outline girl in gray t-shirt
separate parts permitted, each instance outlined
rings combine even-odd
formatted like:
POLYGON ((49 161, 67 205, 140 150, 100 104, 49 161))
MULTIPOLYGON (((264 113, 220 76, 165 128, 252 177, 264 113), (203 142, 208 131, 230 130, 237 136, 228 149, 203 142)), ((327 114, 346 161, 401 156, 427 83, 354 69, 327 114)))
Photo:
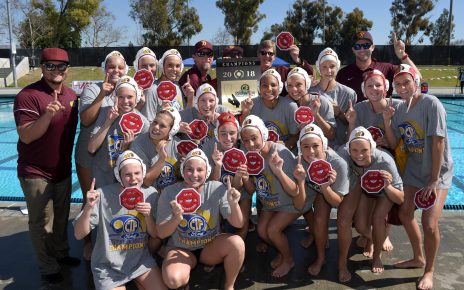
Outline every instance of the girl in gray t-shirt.
MULTIPOLYGON (((293 173, 298 185, 299 191, 298 198, 294 199, 296 208, 304 208, 305 215, 306 220, 314 221, 314 225, 309 223, 308 224, 316 242, 317 257, 315 261, 309 266, 308 271, 311 275, 318 275, 322 266, 325 262, 325 253, 328 240, 328 224, 332 207, 338 207, 349 190, 348 167, 346 161, 340 157, 337 153, 328 147, 328 142, 320 128, 314 124, 308 124, 301 130, 298 145, 299 152, 298 163, 293 173), (313 162, 320 162, 321 159, 329 163, 331 167, 327 180, 321 184, 314 182, 307 172, 313 162), (312 208, 314 208, 314 218, 306 218, 308 214, 312 215, 312 208)), ((308 238, 312 243, 312 237, 308 238)))
POLYGON ((190 276, 190 270, 194 268, 198 262, 211 266, 228 261, 224 264, 225 278, 224 289, 232 289, 243 262, 245 251, 244 241, 237 235, 222 234, 220 230, 220 216, 228 220, 232 226, 240 228, 243 224, 243 217, 239 206, 240 192, 233 188, 229 178, 226 186, 217 181, 207 181, 211 170, 207 157, 201 149, 193 149, 186 157, 181 166, 181 173, 185 181, 166 187, 159 200, 157 216, 157 227, 160 238, 168 238, 166 256, 163 262, 164 281, 171 290, 184 287, 190 276))
POLYGON ((387 140, 391 148, 395 148, 401 139, 404 149, 407 154, 403 176, 405 187, 405 201, 399 210, 399 217, 410 239, 414 255, 411 260, 400 262, 395 265, 400 268, 417 267, 425 267, 424 274, 417 285, 419 289, 431 289, 433 285, 434 264, 440 241, 438 223, 448 191, 451 186, 453 174, 453 161, 451 155, 446 123, 446 112, 440 100, 434 96, 420 93, 420 82, 419 77, 415 70, 408 65, 402 64, 399 71, 394 77, 394 88, 404 101, 396 110, 392 108, 384 114, 387 140), (431 196, 435 197, 435 203, 431 208, 422 211, 422 227, 424 232, 425 256, 422 250, 421 236, 416 219, 414 217, 415 204, 414 200, 415 194, 419 190, 423 191, 424 200, 428 200, 431 196))
POLYGON ((156 223, 153 217, 156 213, 158 199, 156 190, 152 187, 141 188, 145 171, 145 166, 140 158, 135 153, 125 150, 117 160, 116 169, 114 173, 119 183, 110 184, 95 190, 95 178, 87 194, 87 201, 83 209, 76 218, 74 222, 74 231, 76 239, 81 239, 88 235, 96 227, 97 234, 91 261, 91 267, 94 280, 95 288, 100 290, 112 289, 123 286, 133 279, 145 289, 166 289, 161 276, 161 272, 149 251, 148 241, 150 237, 157 237, 156 223), (138 202, 134 204, 131 199, 137 195, 138 202))

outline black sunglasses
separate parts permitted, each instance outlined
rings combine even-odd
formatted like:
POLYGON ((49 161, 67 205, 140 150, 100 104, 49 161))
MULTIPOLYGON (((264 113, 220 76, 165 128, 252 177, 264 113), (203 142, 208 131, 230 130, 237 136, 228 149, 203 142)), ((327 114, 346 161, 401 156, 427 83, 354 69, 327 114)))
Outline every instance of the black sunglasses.
POLYGON ((362 44, 354 44, 353 46, 354 50, 368 49, 373 45, 370 43, 364 43, 362 44))
POLYGON ((275 55, 275 54, 274 52, 260 51, 260 53, 262 56, 266 56, 266 55, 271 57, 275 55))
POLYGON ((199 57, 203 57, 208 56, 206 57, 211 57, 213 56, 213 52, 211 51, 199 51, 195 54, 199 57))
POLYGON ((69 65, 65 63, 61 63, 56 65, 52 63, 44 63, 43 65, 47 71, 55 71, 57 69, 61 72, 65 71, 69 66, 69 65))

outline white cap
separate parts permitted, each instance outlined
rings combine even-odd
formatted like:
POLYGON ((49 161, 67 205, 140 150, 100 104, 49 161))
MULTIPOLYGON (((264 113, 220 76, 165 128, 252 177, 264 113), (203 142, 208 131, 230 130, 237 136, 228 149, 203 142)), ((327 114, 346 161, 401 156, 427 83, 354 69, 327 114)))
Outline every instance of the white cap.
POLYGON ((171 138, 178 133, 179 129, 180 129, 181 117, 177 109, 173 107, 167 107, 163 108, 159 111, 167 111, 171 115, 174 120, 173 125, 169 133, 170 138, 171 138))
POLYGON ((206 93, 210 93, 214 95, 216 98, 216 104, 218 104, 217 95, 216 90, 210 84, 206 83, 204 83, 197 89, 193 101, 194 109, 195 107, 198 111, 198 103, 200 96, 201 96, 206 93))
POLYGON ((298 67, 294 67, 294 68, 290 70, 287 76, 287 80, 285 83, 285 87, 287 90, 288 92, 288 80, 291 76, 295 75, 299 75, 303 77, 305 81, 306 89, 306 91, 309 90, 309 89, 311 85, 311 79, 306 71, 302 68, 298 67))
POLYGON ((209 163, 208 159, 206 155, 201 149, 197 148, 195 148, 187 154, 185 158, 181 163, 180 168, 182 177, 184 178, 184 168, 187 162, 192 159, 197 159, 205 162, 207 171, 206 175, 206 179, 208 179, 210 175, 211 171, 211 167, 209 163))
POLYGON ((349 140, 346 144, 346 148, 349 154, 349 147, 351 142, 358 139, 366 140, 366 141, 370 142, 371 149, 371 153, 372 155, 376 147, 376 143, 373 138, 371 134, 365 127, 359 126, 352 130, 351 134, 350 132, 349 140))
POLYGON ((272 68, 267 70, 262 73, 258 82, 258 93, 260 93, 260 86, 262 78, 267 75, 271 75, 275 77, 276 78, 278 82, 279 88, 278 95, 279 93, 279 96, 283 89, 283 85, 280 74, 274 69, 273 70, 272 68))
POLYGON ((389 89, 389 81, 385 78, 384 74, 379 70, 375 69, 373 70, 367 71, 364 75, 362 84, 361 85, 361 89, 363 94, 366 95, 365 90, 365 82, 370 78, 374 76, 380 76, 383 80, 384 84, 385 94, 389 89))
POLYGON ((263 145, 267 140, 269 135, 269 131, 267 127, 265 125, 263 121, 260 117, 253 115, 248 115, 242 123, 242 126, 240 130, 240 134, 247 127, 253 127, 259 130, 262 136, 263 140, 263 145))
POLYGON ((326 61, 330 60, 335 62, 336 64, 337 71, 339 70, 340 66, 340 61, 337 54, 334 50, 329 47, 328 47, 323 50, 320 53, 316 62, 316 67, 319 73, 320 71, 320 65, 326 61))
POLYGON ((419 76, 414 68, 407 64, 400 64, 399 71, 394 74, 393 80, 399 75, 405 73, 406 73, 412 76, 413 79, 416 84, 416 86, 419 86, 420 84, 420 80, 419 76))
POLYGON ((135 59, 133 63, 134 69, 136 71, 140 70, 139 69, 139 62, 141 58, 146 57, 153 57, 156 63, 157 61, 156 55, 150 48, 146 47, 142 47, 137 53, 135 59))
POLYGON ((136 94, 136 103, 140 102, 142 91, 139 87, 135 80, 131 77, 126 75, 120 78, 116 84, 114 91, 114 93, 117 97, 117 91, 121 88, 125 87, 133 90, 136 94))
POLYGON ((164 73, 164 63, 167 57, 174 56, 179 58, 181 63, 181 69, 180 67, 181 72, 183 71, 184 67, 183 60, 182 62, 182 57, 179 51, 175 49, 170 49, 166 51, 161 58, 158 63, 158 71, 161 71, 163 75, 164 73))
POLYGON ((125 59, 122 54, 118 51, 113 51, 108 54, 107 55, 104 60, 101 64, 101 68, 102 68, 104 74, 106 74, 106 63, 110 57, 117 56, 123 59, 124 60, 125 68, 124 74, 126 75, 128 72, 129 68, 125 60, 125 59))
POLYGON ((123 167, 128 164, 137 164, 141 165, 142 169, 142 179, 145 177, 146 173, 146 166, 143 161, 137 154, 130 150, 126 150, 119 155, 117 161, 116 160, 116 165, 113 170, 116 178, 118 182, 122 183, 121 179, 120 172, 123 167))
POLYGON ((308 124, 300 131, 299 138, 297 145, 299 154, 301 154, 301 150, 300 145, 303 140, 314 135, 320 138, 322 142, 324 151, 328 150, 328 141, 326 137, 325 137, 321 128, 313 123, 309 124, 308 124))

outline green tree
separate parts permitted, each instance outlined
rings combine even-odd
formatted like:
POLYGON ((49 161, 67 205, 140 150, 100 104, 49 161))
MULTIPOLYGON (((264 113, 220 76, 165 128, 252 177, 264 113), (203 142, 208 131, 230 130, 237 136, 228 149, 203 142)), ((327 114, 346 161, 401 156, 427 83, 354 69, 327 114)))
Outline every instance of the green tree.
POLYGON ((91 22, 83 31, 84 44, 89 47, 107 47, 112 45, 116 43, 121 39, 122 35, 125 31, 125 29, 114 25, 116 19, 114 15, 107 11, 105 7, 100 7, 96 14, 91 17, 91 22))
MULTIPOLYGON (((433 45, 447 45, 448 38, 449 20, 449 12, 447 9, 443 9, 442 13, 436 21, 434 25, 433 24, 433 29, 431 33, 430 40, 433 45)), ((451 22, 451 39, 454 39, 454 35, 453 33, 455 24, 454 23, 454 17, 452 17, 451 22)))
POLYGON ((143 35, 143 45, 150 46, 162 45, 169 46, 174 46, 184 44, 194 35, 200 32, 202 28, 196 9, 193 7, 188 7, 188 0, 131 0, 131 9, 130 16, 137 22, 141 24, 145 31, 143 35))
POLYGON ((90 19, 99 9, 101 0, 82 0, 78 1, 72 0, 63 0, 59 1, 45 0, 33 0, 31 3, 36 10, 39 17, 43 18, 44 22, 44 28, 45 34, 37 43, 39 47, 53 47, 72 48, 81 47, 81 31, 90 23, 90 19))
POLYGON ((317 30, 320 26, 320 16, 322 9, 319 2, 312 2, 308 0, 296 0, 291 9, 287 11, 287 14, 282 24, 282 28, 290 32, 295 38, 300 43, 309 45, 313 44, 314 40, 317 35, 317 30))
POLYGON ((344 18, 339 33, 342 39, 341 42, 344 45, 352 45, 352 38, 355 33, 362 30, 366 31, 372 29, 373 22, 369 20, 364 18, 363 11, 356 7, 352 12, 348 13, 344 18))
POLYGON ((270 28, 270 30, 269 31, 265 31, 263 34, 261 41, 271 39, 275 39, 280 32, 282 31, 289 30, 286 28, 281 24, 273 24, 270 28))
POLYGON ((404 39, 405 45, 411 45, 420 31, 424 33, 418 37, 417 42, 422 43, 425 36, 429 36, 432 30, 433 24, 429 21, 430 17, 426 15, 433 10, 435 0, 393 0, 390 10, 392 16, 391 25, 393 28, 392 32, 396 32, 398 39, 404 39))
POLYGON ((250 44, 250 39, 253 33, 257 31, 259 22, 266 16, 258 12, 258 8, 265 0, 216 0, 216 6, 225 14, 224 23, 226 30, 231 34, 234 39, 234 43, 240 45, 246 45, 250 44))
POLYGON ((325 20, 320 25, 321 32, 324 28, 324 38, 321 34, 321 39, 323 39, 326 46, 330 46, 339 45, 342 41, 342 36, 340 33, 340 31, 344 14, 342 9, 337 6, 334 7, 327 5, 325 7, 325 12, 324 16, 325 20))

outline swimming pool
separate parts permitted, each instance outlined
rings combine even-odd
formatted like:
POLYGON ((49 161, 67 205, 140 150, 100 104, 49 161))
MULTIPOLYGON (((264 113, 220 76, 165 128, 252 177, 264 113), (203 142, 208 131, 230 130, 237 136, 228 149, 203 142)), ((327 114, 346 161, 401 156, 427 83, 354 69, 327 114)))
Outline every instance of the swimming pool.
MULTIPOLYGON (((13 116, 13 98, 0 98, 0 188, 2 189, 0 195, 0 201, 23 201, 24 197, 16 176, 17 156, 16 146, 18 137, 13 116)), ((443 98, 441 100, 444 105, 447 112, 447 121, 449 138, 454 162, 455 170, 452 186, 450 190, 445 204, 447 209, 464 209, 464 128, 464 113, 464 99, 451 99, 443 98)), ((82 196, 76 174, 74 164, 72 179, 73 183, 72 190, 72 202, 82 202, 82 196)), ((79 127, 76 133, 79 134, 79 127)))

